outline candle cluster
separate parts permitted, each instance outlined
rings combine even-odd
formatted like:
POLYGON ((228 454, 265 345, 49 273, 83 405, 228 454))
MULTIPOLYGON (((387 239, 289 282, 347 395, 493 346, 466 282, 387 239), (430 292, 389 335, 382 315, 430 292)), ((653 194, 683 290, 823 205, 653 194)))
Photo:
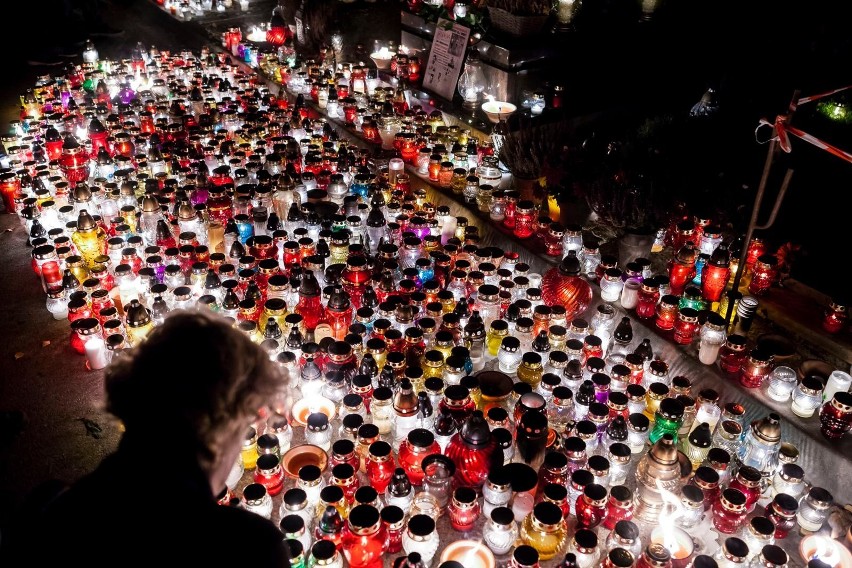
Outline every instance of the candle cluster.
MULTIPOLYGON (((700 361, 731 371, 743 385, 756 387, 780 371, 731 334, 718 314, 699 317, 729 281, 718 244, 704 267, 701 291, 687 296, 689 274, 654 275, 642 258, 620 267, 579 243, 577 230, 535 220, 531 201, 505 202, 496 219, 493 192, 498 182, 486 146, 404 107, 394 96, 376 101, 384 135, 369 136, 374 119, 363 114, 355 96, 370 94, 355 70, 334 79, 337 90, 347 80, 352 92, 336 94, 343 107, 333 107, 333 89, 291 74, 287 95, 273 95, 262 78, 218 53, 171 53, 141 48, 127 61, 96 60, 42 81, 27 93, 24 113, 4 142, 7 153, 0 180, 7 211, 17 213, 26 228, 34 272, 44 288, 50 313, 70 322, 72 345, 92 370, 105 367, 114 353, 137 344, 173 310, 210 309, 230 318, 288 372, 291 389, 260 412, 219 501, 225 506, 242 506, 278 521, 295 565, 380 567, 387 552, 412 565, 459 562, 491 568, 497 555, 517 567, 564 559, 565 566, 675 566, 694 558, 679 533, 649 535, 660 521, 690 528, 704 521, 726 536, 715 562, 727 565, 732 557, 782 565, 777 549, 796 524, 811 531, 821 528, 834 497, 824 488, 806 486, 795 448, 783 446, 779 415, 772 413, 746 423, 744 408, 709 388, 694 392, 689 377, 674 376, 649 340, 635 341, 631 316, 616 317, 618 302, 686 346, 701 338, 700 361), (501 223, 511 218, 516 236, 538 238, 560 262, 539 275, 512 250, 480 245, 479 228, 411 189, 409 171, 423 166, 430 177, 437 160, 436 180, 501 223), (387 144, 399 154, 385 165, 345 139, 318 113, 334 111, 368 140, 387 144), (436 520, 482 540, 443 551, 436 520), (588 314, 598 284, 603 301, 588 314), (490 191, 481 178, 495 176, 490 191)), ((852 401, 839 376, 838 388, 819 412, 825 435, 836 439, 849 429, 852 401)), ((803 379, 792 396, 798 408, 809 409, 810 383, 803 379)))

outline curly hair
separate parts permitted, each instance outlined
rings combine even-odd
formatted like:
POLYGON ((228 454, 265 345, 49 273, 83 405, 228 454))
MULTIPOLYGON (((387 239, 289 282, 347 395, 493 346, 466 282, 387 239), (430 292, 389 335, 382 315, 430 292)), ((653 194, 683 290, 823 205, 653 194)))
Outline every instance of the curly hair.
POLYGON ((105 372, 106 409, 122 421, 128 433, 152 434, 169 432, 197 442, 199 458, 210 464, 215 463, 223 438, 236 422, 251 420, 274 396, 287 389, 287 378, 271 360, 265 351, 232 325, 231 321, 206 311, 172 311, 161 325, 155 328, 142 343, 114 360, 105 372))

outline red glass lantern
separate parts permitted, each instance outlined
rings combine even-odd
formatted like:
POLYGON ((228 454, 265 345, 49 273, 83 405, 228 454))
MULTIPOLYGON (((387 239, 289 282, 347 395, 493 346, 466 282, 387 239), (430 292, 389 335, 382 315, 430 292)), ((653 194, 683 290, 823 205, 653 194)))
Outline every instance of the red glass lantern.
POLYGON ((460 431, 454 434, 447 447, 445 453, 456 465, 455 481, 458 486, 481 488, 485 481, 493 463, 502 463, 502 449, 498 447, 496 439, 492 436, 487 422, 481 410, 476 410, 463 425, 460 431))
POLYGON ((676 255, 669 263, 670 293, 677 296, 682 295, 684 289, 692 280, 695 276, 696 272, 695 262, 697 256, 697 252, 693 243, 689 241, 682 247, 678 251, 676 255))
POLYGON ((777 258, 773 255, 766 254, 761 256, 756 260, 752 269, 752 278, 748 286, 748 290, 750 294, 757 296, 765 295, 777 279, 777 258))
POLYGON ((846 327, 848 319, 847 307, 844 303, 837 300, 832 300, 825 311, 822 323, 822 328, 829 333, 835 334, 841 332, 846 327))
POLYGON ((349 565, 353 568, 383 568, 383 555, 387 550, 387 534, 378 509, 371 505, 362 504, 354 507, 349 513, 346 524, 342 532, 341 542, 344 555, 349 565))
POLYGON ((703 298, 709 302, 719 302, 725 289, 731 273, 730 264, 730 256, 727 245, 723 243, 717 246, 702 269, 701 278, 701 288, 703 298))
POLYGON ((580 276, 581 266, 575 250, 571 250, 563 259, 559 266, 549 269, 542 278, 541 287, 541 296, 544 303, 551 306, 564 306, 566 319, 571 320, 586 310, 591 302, 593 294, 590 284, 580 276))

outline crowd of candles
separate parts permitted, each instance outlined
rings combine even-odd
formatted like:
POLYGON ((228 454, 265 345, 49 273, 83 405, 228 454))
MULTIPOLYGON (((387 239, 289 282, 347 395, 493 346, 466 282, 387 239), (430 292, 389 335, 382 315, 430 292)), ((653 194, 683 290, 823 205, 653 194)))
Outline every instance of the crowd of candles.
MULTIPOLYGON (((674 223, 663 242, 677 252, 667 274, 653 274, 646 258, 625 265, 584 245, 581 230, 536 218, 534 202, 510 190, 501 192, 491 146, 397 101, 377 84, 371 92, 354 68, 330 75, 319 65, 285 71, 287 92, 273 96, 264 79, 215 50, 173 53, 140 47, 124 61, 95 58, 56 77, 44 77, 22 97, 22 115, 5 139, 0 183, 6 211, 18 215, 27 232, 35 286, 40 282, 52 317, 69 322, 71 344, 91 370, 103 369, 122 349, 132 349, 173 310, 210 309, 230 318, 285 370, 290 382, 251 427, 220 504, 248 508, 279 523, 294 566, 377 568, 389 557, 395 565, 492 568, 498 560, 517 568, 550 563, 567 567, 784 566, 800 553, 784 545, 792 533, 821 531, 834 500, 829 489, 808 484, 795 447, 782 439, 778 413, 745 422, 745 409, 711 388, 693 389, 689 377, 673 376, 649 339, 634 340, 634 321, 653 322, 663 341, 699 346, 698 359, 736 381, 777 401, 791 400, 794 414, 820 421, 825 437, 839 440, 852 425, 850 375, 837 371, 826 383, 775 363, 740 331, 772 281, 770 256, 749 253, 749 296, 739 298, 729 290, 732 258, 727 246, 706 220, 674 223), (413 167, 524 239, 539 239, 547 253, 563 260, 537 275, 515 250, 480 246, 477 226, 410 188, 413 167), (386 165, 341 136, 315 108, 343 119, 367 139, 399 152, 386 165), (702 523, 713 526, 721 540, 699 555, 689 533, 702 523), (736 301, 739 328, 731 329, 723 316, 726 301, 736 301), (442 543, 437 524, 447 521, 460 538, 442 543), (393 121, 392 136, 379 135, 393 121)), ((824 536, 836 565, 850 566, 842 544, 824 536)))

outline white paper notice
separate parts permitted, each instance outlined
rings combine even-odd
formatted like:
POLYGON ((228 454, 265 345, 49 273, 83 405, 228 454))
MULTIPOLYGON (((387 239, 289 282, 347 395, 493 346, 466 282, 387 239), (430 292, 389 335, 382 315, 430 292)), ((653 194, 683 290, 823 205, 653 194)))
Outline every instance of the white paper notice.
POLYGON ((455 93, 456 87, 462 68, 470 32, 470 28, 442 18, 437 21, 435 33, 430 51, 423 81, 423 88, 428 90, 447 100, 452 100, 455 93))

